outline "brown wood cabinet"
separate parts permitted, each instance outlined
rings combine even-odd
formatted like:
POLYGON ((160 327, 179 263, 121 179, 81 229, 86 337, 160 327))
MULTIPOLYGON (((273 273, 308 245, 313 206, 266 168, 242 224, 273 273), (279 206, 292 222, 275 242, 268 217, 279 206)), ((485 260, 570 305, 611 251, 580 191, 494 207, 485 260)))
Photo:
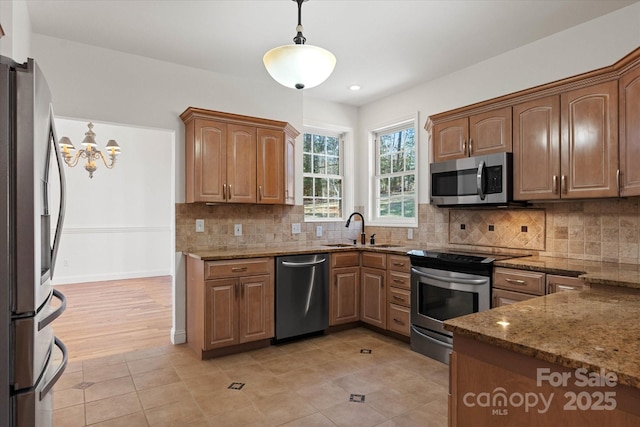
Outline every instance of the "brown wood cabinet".
POLYGON ((410 336, 410 308, 411 304, 410 285, 410 270, 411 266, 409 257, 402 255, 387 254, 387 329, 406 336, 410 336))
POLYGON ((506 268, 500 267, 494 268, 492 295, 492 308, 544 295, 546 290, 545 273, 506 268))
POLYGON ((186 202, 233 203, 288 204, 295 204, 295 139, 299 133, 289 123, 189 107, 180 116, 185 125, 186 202))
POLYGON ((614 197, 618 196, 618 119, 617 82, 611 81, 519 104, 514 106, 514 200, 535 200, 614 197))
POLYGON ((209 357, 211 350, 264 340, 268 346, 268 339, 274 337, 274 262, 273 258, 260 258, 239 260, 205 261, 187 256, 187 290, 186 294, 187 304, 187 343, 202 358, 209 357))
POLYGON ((511 107, 506 107, 461 118, 439 122, 433 125, 432 132, 433 161, 437 162, 472 156, 502 152, 510 152, 512 148, 512 114, 511 107))
POLYGON ((561 276, 557 275, 547 274, 546 277, 546 293, 549 294, 557 292, 574 291, 579 291, 587 289, 591 286, 583 280, 576 277, 561 276))
POLYGON ((330 308, 329 325, 333 326, 360 321, 360 253, 356 251, 349 252, 339 252, 331 253, 330 257, 331 261, 330 270, 330 308))
POLYGON ((638 167, 640 156, 640 64, 638 64, 622 75, 619 82, 619 136, 620 158, 620 195, 623 197, 636 196, 640 195, 640 167, 638 167))
POLYGON ((386 270, 366 267, 361 267, 361 307, 360 320, 386 330, 386 313, 387 309, 385 280, 386 282, 386 270))

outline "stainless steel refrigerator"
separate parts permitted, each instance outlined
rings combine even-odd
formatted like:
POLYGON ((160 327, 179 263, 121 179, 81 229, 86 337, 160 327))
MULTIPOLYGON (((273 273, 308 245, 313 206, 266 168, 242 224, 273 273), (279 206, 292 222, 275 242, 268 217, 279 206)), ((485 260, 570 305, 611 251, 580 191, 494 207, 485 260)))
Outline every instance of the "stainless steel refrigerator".
POLYGON ((0 427, 46 427, 52 424, 52 387, 62 374, 67 362, 66 348, 55 336, 51 324, 65 309, 66 303, 64 296, 51 285, 64 216, 65 187, 61 156, 56 137, 49 88, 37 64, 31 59, 22 65, 0 55, 0 392, 0 427))

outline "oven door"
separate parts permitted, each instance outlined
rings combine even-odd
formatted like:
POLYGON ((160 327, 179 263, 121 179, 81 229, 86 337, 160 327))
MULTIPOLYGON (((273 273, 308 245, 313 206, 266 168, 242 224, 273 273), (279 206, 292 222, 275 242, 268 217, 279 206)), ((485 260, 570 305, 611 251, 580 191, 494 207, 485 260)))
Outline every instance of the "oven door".
POLYGON ((412 298, 411 311, 411 324, 419 327, 446 335, 451 336, 444 328, 443 322, 449 319, 489 309, 490 305, 490 277, 421 267, 412 267, 411 274, 411 294, 412 298))

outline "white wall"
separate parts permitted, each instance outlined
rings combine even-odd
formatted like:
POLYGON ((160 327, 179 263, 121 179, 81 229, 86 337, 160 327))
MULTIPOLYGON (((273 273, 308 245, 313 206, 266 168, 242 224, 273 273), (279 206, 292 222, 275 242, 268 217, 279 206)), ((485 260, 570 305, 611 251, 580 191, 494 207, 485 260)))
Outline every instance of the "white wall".
POLYGON ((30 48, 31 26, 26 1, 22 0, 16 0, 10 1, 2 0, 0 3, 0 22, 5 33, 4 37, 0 38, 0 55, 11 58, 20 63, 25 62, 29 55, 30 48))
MULTIPOLYGON (((367 105, 360 109, 360 134, 357 139, 359 154, 368 152, 368 131, 393 117, 419 111, 419 199, 420 203, 428 203, 428 170, 429 154, 427 148, 427 135, 424 127, 427 117, 431 115, 568 77, 612 64, 640 46, 640 2, 612 13, 540 40, 435 80, 367 105)), ((366 189, 362 188, 355 193, 364 199, 355 202, 366 204, 366 189)), ((366 170, 359 169, 359 182, 366 183, 368 178, 366 170)))
MULTIPOLYGON (((93 128, 99 148, 104 150, 107 140, 115 139, 122 148, 113 169, 107 169, 101 161, 96 161, 97 168, 92 179, 84 168, 85 160, 81 159, 75 167, 64 166, 66 178, 66 214, 54 279, 54 284, 73 283, 166 275, 173 275, 174 217, 174 173, 173 166, 174 132, 165 130, 149 129, 95 122, 93 128)), ((88 119, 70 119, 56 118, 57 137, 68 136, 77 148, 82 148, 81 142, 87 129, 88 119)))

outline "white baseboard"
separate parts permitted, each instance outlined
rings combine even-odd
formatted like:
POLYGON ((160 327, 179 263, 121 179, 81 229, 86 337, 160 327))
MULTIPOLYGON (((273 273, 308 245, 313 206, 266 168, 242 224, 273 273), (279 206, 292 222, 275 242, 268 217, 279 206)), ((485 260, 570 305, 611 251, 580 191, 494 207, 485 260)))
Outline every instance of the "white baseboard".
POLYGON ((173 327, 171 330, 171 340, 174 345, 187 343, 186 342, 186 338, 187 338, 185 330, 175 330, 173 327))
POLYGON ((66 276, 55 276, 52 280, 53 285, 75 284, 79 283, 94 282, 116 280, 134 279, 138 278, 162 276, 171 276, 171 268, 166 269, 163 269, 131 272, 105 273, 90 275, 66 276))

